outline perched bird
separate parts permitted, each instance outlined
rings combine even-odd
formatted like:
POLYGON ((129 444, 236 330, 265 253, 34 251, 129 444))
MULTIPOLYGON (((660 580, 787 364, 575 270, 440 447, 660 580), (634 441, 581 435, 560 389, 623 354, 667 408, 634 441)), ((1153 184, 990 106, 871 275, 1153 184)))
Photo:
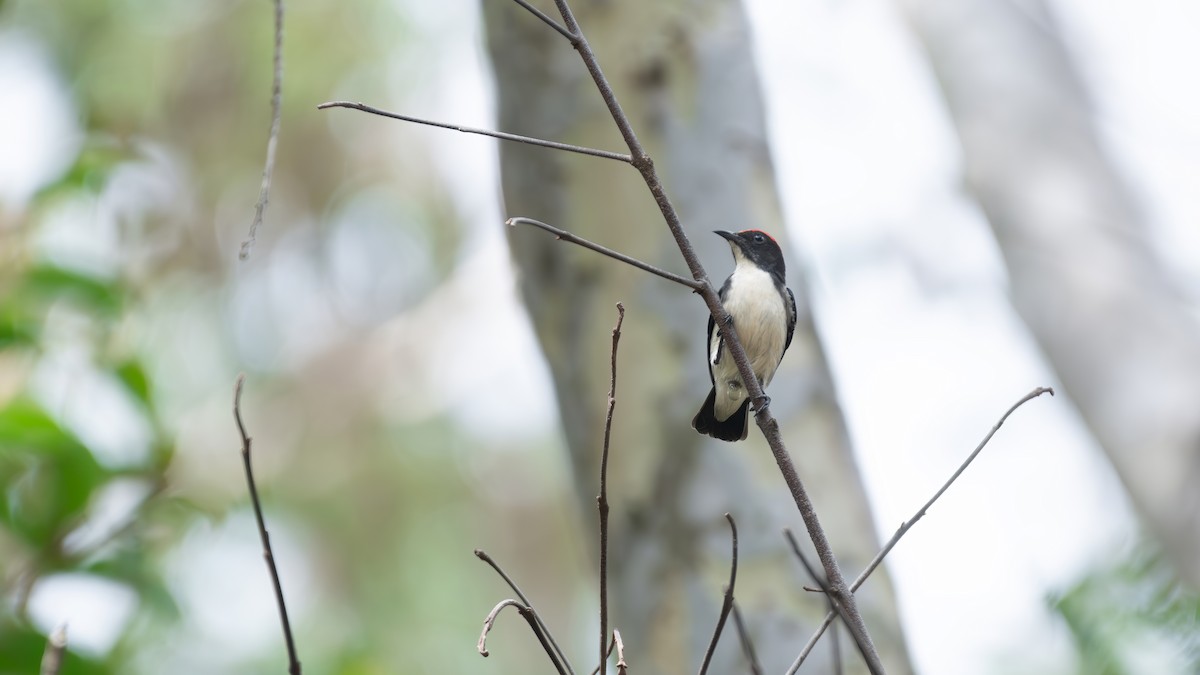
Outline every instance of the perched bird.
MULTIPOLYGON (((731 318, 754 373, 764 388, 769 384, 786 350, 792 341, 796 320, 796 306, 793 292, 785 286, 785 264, 780 247, 771 236, 759 230, 744 230, 739 232, 714 231, 729 242, 735 263, 734 271, 719 290, 719 298, 731 318)), ((713 388, 691 424, 700 433, 727 441, 744 440, 747 436, 749 398, 738 369, 710 315, 707 329, 709 370, 713 388)))

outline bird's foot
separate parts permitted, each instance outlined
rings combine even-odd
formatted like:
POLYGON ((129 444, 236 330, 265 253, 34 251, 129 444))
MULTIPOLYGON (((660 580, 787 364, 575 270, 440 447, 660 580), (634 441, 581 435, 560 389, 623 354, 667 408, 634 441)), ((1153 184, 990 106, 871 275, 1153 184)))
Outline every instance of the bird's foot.
POLYGON ((771 401, 770 396, 764 394, 754 399, 753 403, 754 409, 756 413, 765 409, 770 405, 771 401))

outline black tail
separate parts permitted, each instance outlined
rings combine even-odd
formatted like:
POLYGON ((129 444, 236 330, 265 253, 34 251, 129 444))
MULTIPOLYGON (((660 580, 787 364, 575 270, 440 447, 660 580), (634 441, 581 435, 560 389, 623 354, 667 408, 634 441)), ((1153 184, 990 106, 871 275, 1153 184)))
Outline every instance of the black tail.
POLYGON ((704 403, 692 421, 692 425, 699 433, 730 442, 744 440, 748 434, 748 410, 750 402, 748 398, 736 412, 724 421, 717 420, 714 411, 716 394, 713 388, 710 392, 704 403))

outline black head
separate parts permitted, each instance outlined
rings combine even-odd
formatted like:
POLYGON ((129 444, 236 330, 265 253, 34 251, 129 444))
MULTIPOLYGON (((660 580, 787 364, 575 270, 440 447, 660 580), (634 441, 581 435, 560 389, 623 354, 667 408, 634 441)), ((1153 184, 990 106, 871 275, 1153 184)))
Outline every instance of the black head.
POLYGON ((736 264, 740 262, 739 256, 754 264, 761 269, 773 275, 780 283, 784 283, 785 273, 785 263, 779 244, 768 234, 758 229, 749 229, 733 233, 725 231, 715 231, 715 233, 729 241, 733 250, 736 264))

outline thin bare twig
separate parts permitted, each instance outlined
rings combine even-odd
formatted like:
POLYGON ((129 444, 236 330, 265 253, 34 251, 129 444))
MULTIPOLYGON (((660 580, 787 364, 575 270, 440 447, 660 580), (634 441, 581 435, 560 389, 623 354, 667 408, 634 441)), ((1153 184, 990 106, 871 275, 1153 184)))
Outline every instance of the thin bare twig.
POLYGON ((623 641, 618 630, 614 629, 613 634, 618 656, 618 660, 616 666, 618 671, 618 675, 627 675, 627 664, 625 660, 623 641))
POLYGON ((543 634, 553 650, 552 659, 566 669, 568 675, 574 675, 574 671, 565 655, 554 638, 551 632, 533 608, 532 604, 520 588, 490 555, 480 549, 475 549, 474 554, 494 569, 520 599, 523 604, 530 609, 539 626, 539 635, 543 634))
POLYGON ((506 220, 506 225, 513 226, 524 224, 533 226, 555 235, 556 239, 569 242, 599 253, 660 277, 687 287, 695 291, 702 291, 704 287, 703 283, 687 278, 659 268, 622 253, 612 250, 571 233, 540 221, 525 217, 513 217, 506 220))
POLYGON ((301 665, 297 655, 280 579, 275 562, 268 532, 265 522, 251 464, 251 450, 252 440, 248 434, 242 420, 240 409, 241 397, 245 376, 239 373, 235 385, 233 407, 234 418, 242 440, 241 451, 248 488, 255 514, 263 550, 263 556, 272 580, 274 592, 280 616, 289 659, 288 672, 292 675, 301 675, 301 665))
MULTIPOLYGON (((804 554, 792 531, 785 527, 783 533, 794 554, 809 575, 820 588, 814 589, 804 586, 805 590, 820 592, 824 594, 830 612, 836 612, 840 614, 840 608, 833 598, 828 592, 827 585, 804 554)), ((833 674, 842 675, 842 664, 839 641, 837 639, 837 626, 836 622, 831 625, 832 632, 830 641, 832 652, 833 674)))
POLYGON ((483 628, 476 648, 485 659, 490 653, 486 647, 486 639, 500 612, 507 606, 514 606, 528 624, 560 675, 568 675, 547 640, 547 636, 543 631, 543 624, 533 608, 514 599, 506 599, 497 604, 489 613, 485 619, 483 628))
POLYGON ((732 554, 729 584, 725 589, 722 607, 714 633, 705 654, 698 675, 705 675, 710 664, 724 626, 733 606, 738 560, 738 541, 736 524, 731 514, 726 513, 725 517, 731 527, 732 545, 732 554))
POLYGON ((255 215, 246 239, 242 242, 239 257, 242 261, 248 259, 250 252, 256 241, 257 232, 263 221, 265 211, 267 207, 274 169, 277 143, 281 124, 281 105, 283 70, 283 23, 284 11, 283 0, 274 0, 274 44, 272 100, 272 120, 269 133, 266 156, 259 198, 255 210, 255 215))
POLYGON ((599 644, 601 668, 606 658, 606 643, 608 639, 607 563, 609 504, 607 498, 607 474, 612 424, 616 401, 615 397, 617 374, 617 353, 625 311, 624 306, 619 302, 615 305, 619 316, 612 332, 611 367, 611 377, 604 431, 600 475, 600 487, 597 499, 599 515, 599 591, 600 613, 600 639, 599 644))
POLYGON ((626 163, 632 163, 630 155, 541 139, 502 132, 457 125, 404 115, 379 109, 359 102, 333 101, 317 105, 318 110, 337 107, 353 109, 389 118, 425 125, 448 129, 470 134, 482 135, 505 140, 619 161, 626 163))
POLYGON ((736 630, 745 656, 752 675, 763 675, 763 670, 761 664, 758 659, 754 645, 735 598, 732 608, 732 613, 736 630))
POLYGON ((40 666, 40 675, 59 675, 63 663, 67 640, 67 627, 65 623, 54 631, 48 639, 40 666))
POLYGON ((569 41, 573 43, 578 38, 551 17, 530 4, 525 0, 513 0, 518 4, 527 10, 549 26, 558 32, 569 41))
MULTIPOLYGON (((1009 417, 1020 407, 1029 401, 1046 393, 1054 396, 1054 390, 1049 387, 1038 387, 1021 398, 1006 411, 967 458, 934 495, 907 521, 902 524, 891 538, 850 586, 850 591, 856 591, 900 540, 926 513, 975 459, 1009 417)), ((836 617, 836 612, 829 612, 789 669, 786 675, 794 675, 826 629, 836 617)))

